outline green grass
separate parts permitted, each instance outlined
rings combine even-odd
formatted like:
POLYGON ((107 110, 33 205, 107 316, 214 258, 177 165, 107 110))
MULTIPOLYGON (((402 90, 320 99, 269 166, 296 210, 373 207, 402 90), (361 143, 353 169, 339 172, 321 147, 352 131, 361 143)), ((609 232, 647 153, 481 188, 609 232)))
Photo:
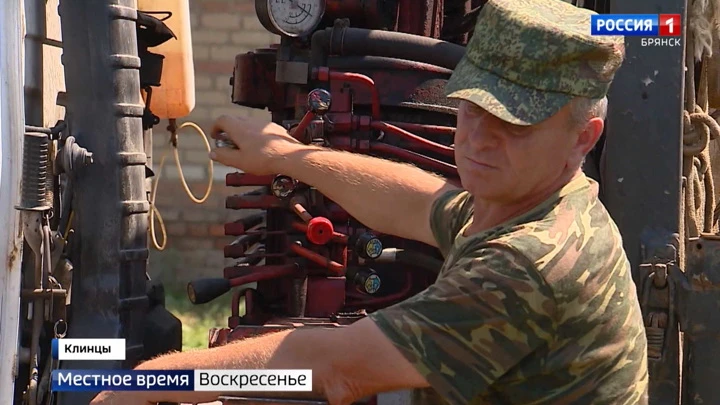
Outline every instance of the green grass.
MULTIPOLYGON (((190 349, 207 348, 209 337, 209 330, 212 328, 227 328, 227 318, 231 315, 231 306, 232 292, 227 293, 213 301, 205 304, 197 305, 192 304, 189 300, 184 286, 170 286, 166 285, 166 308, 182 321, 182 328, 183 352, 190 349)), ((241 314, 243 309, 241 304, 241 314)))

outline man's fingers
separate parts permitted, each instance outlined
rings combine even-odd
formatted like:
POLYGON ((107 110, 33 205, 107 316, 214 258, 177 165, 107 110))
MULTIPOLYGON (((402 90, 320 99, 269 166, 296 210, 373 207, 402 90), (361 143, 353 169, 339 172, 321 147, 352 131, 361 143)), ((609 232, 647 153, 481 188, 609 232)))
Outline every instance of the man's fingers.
POLYGON ((223 133, 225 132, 223 123, 221 120, 222 116, 214 121, 211 130, 209 131, 211 139, 218 139, 218 134, 223 133))
POLYGON ((231 133, 235 131, 242 131, 243 129, 242 120, 238 117, 234 117, 227 115, 222 115, 215 120, 213 124, 212 130, 210 131, 212 139, 226 139, 230 136, 225 134, 231 133))
POLYGON ((210 153, 210 157, 213 161, 224 165, 230 167, 236 167, 238 156, 238 152, 237 150, 222 148, 214 148, 210 153))

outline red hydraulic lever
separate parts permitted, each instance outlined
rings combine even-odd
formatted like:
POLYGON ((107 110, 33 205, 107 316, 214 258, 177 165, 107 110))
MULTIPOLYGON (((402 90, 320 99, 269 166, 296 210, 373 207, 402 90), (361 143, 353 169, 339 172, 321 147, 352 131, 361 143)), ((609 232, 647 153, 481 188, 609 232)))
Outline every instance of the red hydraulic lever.
POLYGON ((345 267, 341 264, 329 259, 322 255, 305 248, 296 244, 292 243, 289 246, 290 251, 298 255, 314 262, 319 265, 324 267, 330 270, 338 275, 343 275, 345 267))
POLYGON ((292 129, 291 134, 299 140, 303 140, 302 137, 310 123, 312 122, 316 115, 313 111, 307 111, 300 122, 296 127, 292 129), (297 138, 299 135, 301 138, 297 138))
POLYGON ((296 213, 307 225, 306 236, 309 241, 314 244, 321 245, 327 244, 332 239, 335 234, 333 224, 329 219, 322 217, 317 217, 313 218, 304 207, 305 202, 303 198, 297 196, 290 199, 290 206, 296 213))
MULTIPOLYGON (((334 242, 342 243, 346 244, 348 240, 347 236, 341 233, 337 232, 333 232, 332 235, 331 240, 336 241, 334 242)), ((308 232, 310 227, 306 224, 298 222, 294 222, 290 225, 298 231, 306 233, 308 232)), ((316 219, 326 219, 319 217, 318 218, 314 218, 310 222, 316 219)), ((317 226, 314 228, 317 229, 317 226)), ((332 227, 332 222, 331 225, 332 227)))
POLYGON ((329 111, 331 103, 331 97, 330 93, 322 89, 314 89, 308 93, 307 101, 308 109, 299 124, 295 128, 291 130, 291 135, 302 142, 306 130, 315 117, 319 117, 321 118, 329 111))

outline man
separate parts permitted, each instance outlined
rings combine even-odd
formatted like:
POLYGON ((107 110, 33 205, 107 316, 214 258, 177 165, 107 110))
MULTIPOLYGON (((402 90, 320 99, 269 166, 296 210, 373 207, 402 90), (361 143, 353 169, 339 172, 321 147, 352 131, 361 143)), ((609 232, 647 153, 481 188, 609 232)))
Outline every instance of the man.
MULTIPOLYGON (((463 189, 458 189, 441 178, 408 165, 301 144, 276 125, 229 117, 218 118, 212 134, 227 133, 239 150, 219 149, 210 154, 217 162, 255 174, 285 174, 314 186, 372 229, 436 245, 447 258, 435 285, 403 302, 376 312, 347 328, 335 330, 301 329, 243 341, 212 349, 167 355, 141 364, 139 369, 313 369, 313 396, 343 405, 375 393, 413 388, 426 403, 479 404, 647 404, 646 340, 638 300, 618 230, 597 198, 598 185, 580 171, 584 156, 593 148, 603 129, 607 90, 625 54, 621 38, 589 36, 591 12, 557 0, 490 0, 482 11, 465 57, 457 67, 447 87, 449 97, 460 100, 454 150, 463 189)), ((144 404, 148 401, 193 402, 213 401, 218 394, 116 393, 104 393, 93 403, 144 404)))

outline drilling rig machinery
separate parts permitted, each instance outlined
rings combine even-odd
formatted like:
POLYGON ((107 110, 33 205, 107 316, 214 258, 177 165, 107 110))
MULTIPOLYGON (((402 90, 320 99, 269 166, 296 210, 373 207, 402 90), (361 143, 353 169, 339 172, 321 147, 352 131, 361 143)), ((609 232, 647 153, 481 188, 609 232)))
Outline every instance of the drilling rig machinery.
MULTIPOLYGON (((98 368, 127 368, 154 354, 178 348, 179 324, 163 307, 162 289, 146 280, 152 127, 171 113, 153 111, 152 97, 162 93, 163 57, 156 47, 179 38, 162 19, 132 0, 59 1, 62 41, 66 116, 56 124, 28 113, 37 108, 26 90, 23 191, 16 204, 24 235, 22 291, 18 339, 4 327, 0 332, 2 362, 17 361, 19 371, 13 375, 14 399, 0 398, 0 403, 51 404, 55 398, 47 389, 47 371, 57 366, 48 357, 48 340, 57 334, 78 337, 124 337, 129 344, 126 362, 89 364, 98 368), (160 332, 168 344, 148 348, 148 343, 160 332), (8 343, 18 341, 18 352, 9 356, 8 343), (74 232, 67 237, 72 214, 74 232)), ((601 198, 620 228, 641 301, 649 344, 650 405, 718 404, 720 392, 713 387, 720 371, 720 294, 718 214, 712 173, 719 164, 710 151, 720 131, 713 112, 720 106, 720 68, 710 50, 720 48, 711 27, 718 8, 700 0, 575 0, 572 4, 606 14, 663 13, 683 16, 680 46, 644 46, 640 38, 626 37, 626 59, 612 86, 605 134, 585 163, 585 172, 601 184, 601 198)), ((484 0, 254 0, 257 17, 267 31, 280 36, 279 43, 237 55, 227 90, 232 104, 266 110, 299 141, 406 162, 457 181, 453 150, 457 105, 444 97, 444 86, 463 53, 484 0)), ((217 277, 190 281, 187 297, 198 306, 229 292, 233 296, 227 324, 210 330, 209 347, 273 331, 311 327, 339 328, 423 290, 433 282, 443 260, 436 248, 371 230, 311 186, 284 175, 260 176, 238 172, 226 176, 226 187, 255 187, 254 191, 228 196, 225 207, 237 213, 237 220, 225 225, 225 234, 236 238, 220 254, 237 262, 217 277)), ((91 396, 71 392, 57 397, 57 404, 86 404, 91 396)), ((366 399, 365 404, 385 404, 405 398, 386 394, 366 399)), ((270 403, 262 399, 222 397, 224 404, 270 403)), ((3 147, 16 135, 2 122, 3 147)), ((11 389, 3 369, 0 390, 11 389)), ((192 110, 193 98, 188 94, 184 106, 192 110)), ((13 318, 3 311, 0 326, 13 318)))

